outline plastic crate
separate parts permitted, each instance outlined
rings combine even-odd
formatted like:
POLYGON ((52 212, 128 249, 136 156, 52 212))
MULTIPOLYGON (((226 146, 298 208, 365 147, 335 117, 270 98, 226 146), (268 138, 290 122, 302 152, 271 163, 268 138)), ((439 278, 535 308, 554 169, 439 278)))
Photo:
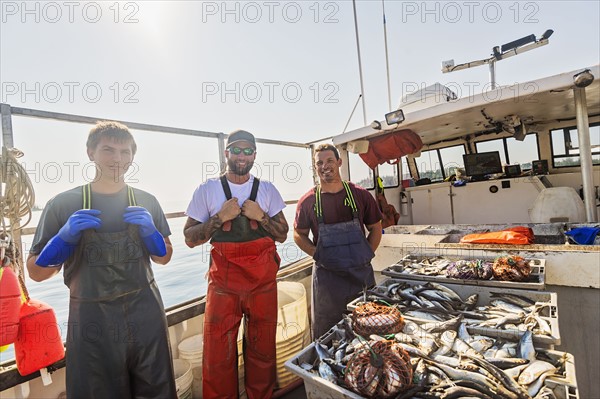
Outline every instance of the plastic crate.
MULTIPOLYGON (((463 300, 474 293, 479 295, 476 306, 485 306, 490 304, 493 299, 491 293, 504 294, 512 294, 521 296, 536 302, 546 303, 550 305, 544 308, 540 313, 540 317, 549 323, 551 331, 551 335, 533 335, 533 340, 535 345, 552 349, 554 345, 560 345, 560 335, 558 321, 557 294, 552 292, 515 289, 508 289, 497 287, 490 287, 454 284, 450 284, 446 282, 440 284, 456 292, 463 300)), ((477 334, 486 335, 497 338, 505 338, 511 340, 518 340, 525 332, 517 329, 505 329, 468 325, 467 327, 470 333, 477 334)), ((397 282, 406 283, 411 286, 422 285, 422 282, 412 280, 398 279, 393 279, 389 278, 381 283, 372 290, 383 296, 387 291, 387 287, 392 284, 397 282)), ((362 296, 348 303, 347 309, 353 311, 362 301, 362 296)), ((420 324, 426 323, 431 321, 403 315, 406 319, 414 321, 420 324)), ((398 308, 402 313, 402 307, 398 308)))
MULTIPOLYGON (((363 397, 345 388, 332 383, 322 378, 318 375, 303 369, 300 365, 304 363, 313 364, 316 360, 318 356, 313 342, 295 356, 288 360, 284 365, 291 373, 295 374, 303 379, 306 393, 308 399, 336 399, 341 398, 360 399, 363 397)), ((320 339, 320 342, 328 346, 333 339, 339 339, 343 338, 339 332, 331 330, 320 339)))
POLYGON ((545 287, 545 259, 529 259, 529 264, 531 268, 531 274, 529 280, 525 282, 516 282, 496 280, 473 280, 452 278, 445 275, 436 275, 432 276, 421 274, 414 274, 405 272, 405 265, 413 263, 420 263, 424 260, 437 258, 442 259, 446 259, 451 261, 481 259, 493 262, 495 258, 491 257, 466 258, 455 256, 439 256, 433 255, 429 256, 425 255, 420 256, 408 255, 395 264, 386 268, 381 271, 382 274, 391 277, 411 280, 428 281, 432 281, 440 283, 445 283, 462 284, 513 289, 543 290, 545 287))
POLYGON ((580 399, 577 387, 556 383, 550 379, 545 380, 545 385, 552 389, 557 399, 580 399))
POLYGON ((577 388, 577 381, 576 376, 575 361, 574 356, 570 353, 552 350, 544 349, 540 349, 536 348, 536 352, 544 352, 550 359, 555 360, 565 357, 565 371, 564 376, 557 376, 555 375, 548 377, 547 381, 552 382, 558 385, 565 385, 565 386, 577 388))
MULTIPOLYGON (((285 367, 292 373, 303 378, 306 394, 308 399, 334 399, 341 398, 360 399, 364 397, 345 388, 332 383, 322 378, 317 374, 304 370, 301 366, 302 363, 314 364, 318 356, 313 343, 285 363, 285 367)), ((546 379, 544 384, 553 391, 557 399, 579 399, 576 382, 574 358, 571 354, 563 352, 545 349, 536 348, 536 352, 543 352, 551 358, 555 360, 566 355, 567 360, 565 368, 565 373, 564 377, 550 377, 546 379)), ((331 330, 323 336, 320 341, 327 346, 334 339, 342 339, 341 333, 336 330, 331 330)))

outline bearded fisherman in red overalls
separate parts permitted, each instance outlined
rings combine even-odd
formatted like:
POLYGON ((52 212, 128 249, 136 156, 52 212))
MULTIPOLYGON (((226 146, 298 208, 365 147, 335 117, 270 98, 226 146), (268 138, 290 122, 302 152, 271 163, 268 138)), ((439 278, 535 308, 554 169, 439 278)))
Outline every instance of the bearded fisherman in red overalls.
POLYGON ((204 320, 203 367, 203 398, 238 398, 237 351, 237 337, 242 315, 245 321, 244 340, 245 389, 249 399, 270 398, 275 385, 276 369, 275 337, 277 321, 277 292, 276 275, 279 268, 280 259, 276 251, 275 241, 283 242, 287 239, 288 226, 282 211, 286 205, 276 188, 269 181, 260 181, 249 173, 256 156, 255 137, 248 132, 239 129, 228 136, 225 153, 228 168, 226 174, 218 178, 208 180, 197 188, 186 212, 188 219, 184 228, 185 242, 191 248, 212 240, 211 262, 204 320))

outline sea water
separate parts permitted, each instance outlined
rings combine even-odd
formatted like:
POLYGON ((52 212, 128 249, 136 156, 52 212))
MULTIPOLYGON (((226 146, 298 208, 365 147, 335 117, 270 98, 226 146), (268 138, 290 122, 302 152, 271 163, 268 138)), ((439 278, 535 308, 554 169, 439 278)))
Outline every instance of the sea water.
MULTIPOLYGON (((206 244, 192 249, 185 245, 183 234, 183 227, 188 217, 182 217, 167 220, 172 232, 170 239, 173 245, 173 255, 171 261, 166 265, 152 264, 155 279, 159 287, 165 308, 205 295, 207 287, 206 276, 208 269, 210 245, 206 244)), ((26 284, 30 297, 44 302, 52 306, 56 313, 58 324, 62 339, 66 341, 67 333, 69 290, 64 284, 62 272, 45 281, 41 282, 32 281, 26 274, 26 284)), ((293 219, 295 211, 295 205, 290 205, 283 211, 290 226, 287 240, 282 244, 277 244, 278 252, 282 259, 282 266, 301 259, 305 254, 293 243, 293 219)), ((0 363, 14 358, 13 344, 5 351, 0 353, 0 363)), ((31 245, 33 235, 23 236, 24 253, 31 245)), ((39 218, 39 212, 37 212, 29 226, 36 226, 39 218)))

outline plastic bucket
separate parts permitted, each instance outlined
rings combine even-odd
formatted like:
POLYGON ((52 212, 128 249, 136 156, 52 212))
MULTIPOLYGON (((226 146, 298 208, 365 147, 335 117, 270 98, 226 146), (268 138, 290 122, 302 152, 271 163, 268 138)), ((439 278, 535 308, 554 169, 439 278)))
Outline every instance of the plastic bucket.
POLYGON ((307 301, 305 288, 301 283, 289 282, 278 282, 278 310, 276 343, 286 341, 304 333, 308 326, 307 301))
POLYGON ((277 388, 283 388, 298 377, 293 374, 284 368, 284 363, 309 344, 310 339, 309 324, 307 310, 307 299, 305 287, 301 283, 289 282, 278 282, 278 314, 276 340, 276 354, 277 388))
POLYGON ((188 360, 181 359, 174 359, 173 363, 174 369, 175 378, 177 394, 178 399, 192 399, 192 385, 193 379, 191 366, 188 360))
POLYGON ((202 363, 203 341, 203 334, 198 334, 185 339, 178 344, 179 358, 189 361, 192 372, 192 399, 198 399, 202 398, 202 363))
MULTIPOLYGON (((202 365, 203 343, 203 334, 198 334, 185 339, 178 344, 179 358, 189 361, 192 372, 192 399, 202 399, 202 365)), ((240 328, 237 339, 238 347, 238 371, 240 387, 240 395, 244 388, 244 370, 243 355, 242 351, 243 347, 243 329, 240 328)))

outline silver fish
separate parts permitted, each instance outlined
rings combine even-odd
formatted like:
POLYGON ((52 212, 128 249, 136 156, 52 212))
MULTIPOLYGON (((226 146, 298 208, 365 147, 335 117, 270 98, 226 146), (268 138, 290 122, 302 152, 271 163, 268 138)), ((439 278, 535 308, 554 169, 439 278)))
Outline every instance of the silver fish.
POLYGON ((519 384, 524 385, 528 385, 535 381, 542 374, 550 371, 555 373, 556 369, 552 364, 544 361, 536 360, 529 364, 527 368, 521 373, 518 380, 519 384))
POLYGON ((320 361, 319 368, 318 367, 319 374, 322 378, 327 380, 334 384, 337 384, 337 378, 333 372, 333 371, 329 365, 325 362, 324 361, 320 361))
POLYGON ((529 331, 525 331, 519 341, 518 352, 518 357, 532 361, 536 361, 536 352, 533 343, 533 335, 532 331, 527 330, 529 331))
POLYGON ((518 366, 506 369, 504 369, 504 373, 516 381, 518 378, 520 374, 527 366, 527 364, 523 364, 518 366))
POLYGON ((520 313, 524 311, 522 307, 513 304, 499 299, 491 300, 490 304, 503 310, 513 313, 520 313))
POLYGON ((527 389, 529 395, 532 397, 536 396, 542 387, 547 376, 553 375, 553 371, 549 371, 542 374, 532 383, 531 383, 527 389))
POLYGON ((474 349, 468 344, 460 339, 461 338, 456 338, 451 349, 455 352, 460 355, 464 354, 468 354, 473 356, 476 357, 483 358, 483 357, 479 352, 474 349))
POLYGON ((554 391, 546 386, 544 386, 534 398, 535 399, 557 399, 556 394, 555 396, 554 391))

